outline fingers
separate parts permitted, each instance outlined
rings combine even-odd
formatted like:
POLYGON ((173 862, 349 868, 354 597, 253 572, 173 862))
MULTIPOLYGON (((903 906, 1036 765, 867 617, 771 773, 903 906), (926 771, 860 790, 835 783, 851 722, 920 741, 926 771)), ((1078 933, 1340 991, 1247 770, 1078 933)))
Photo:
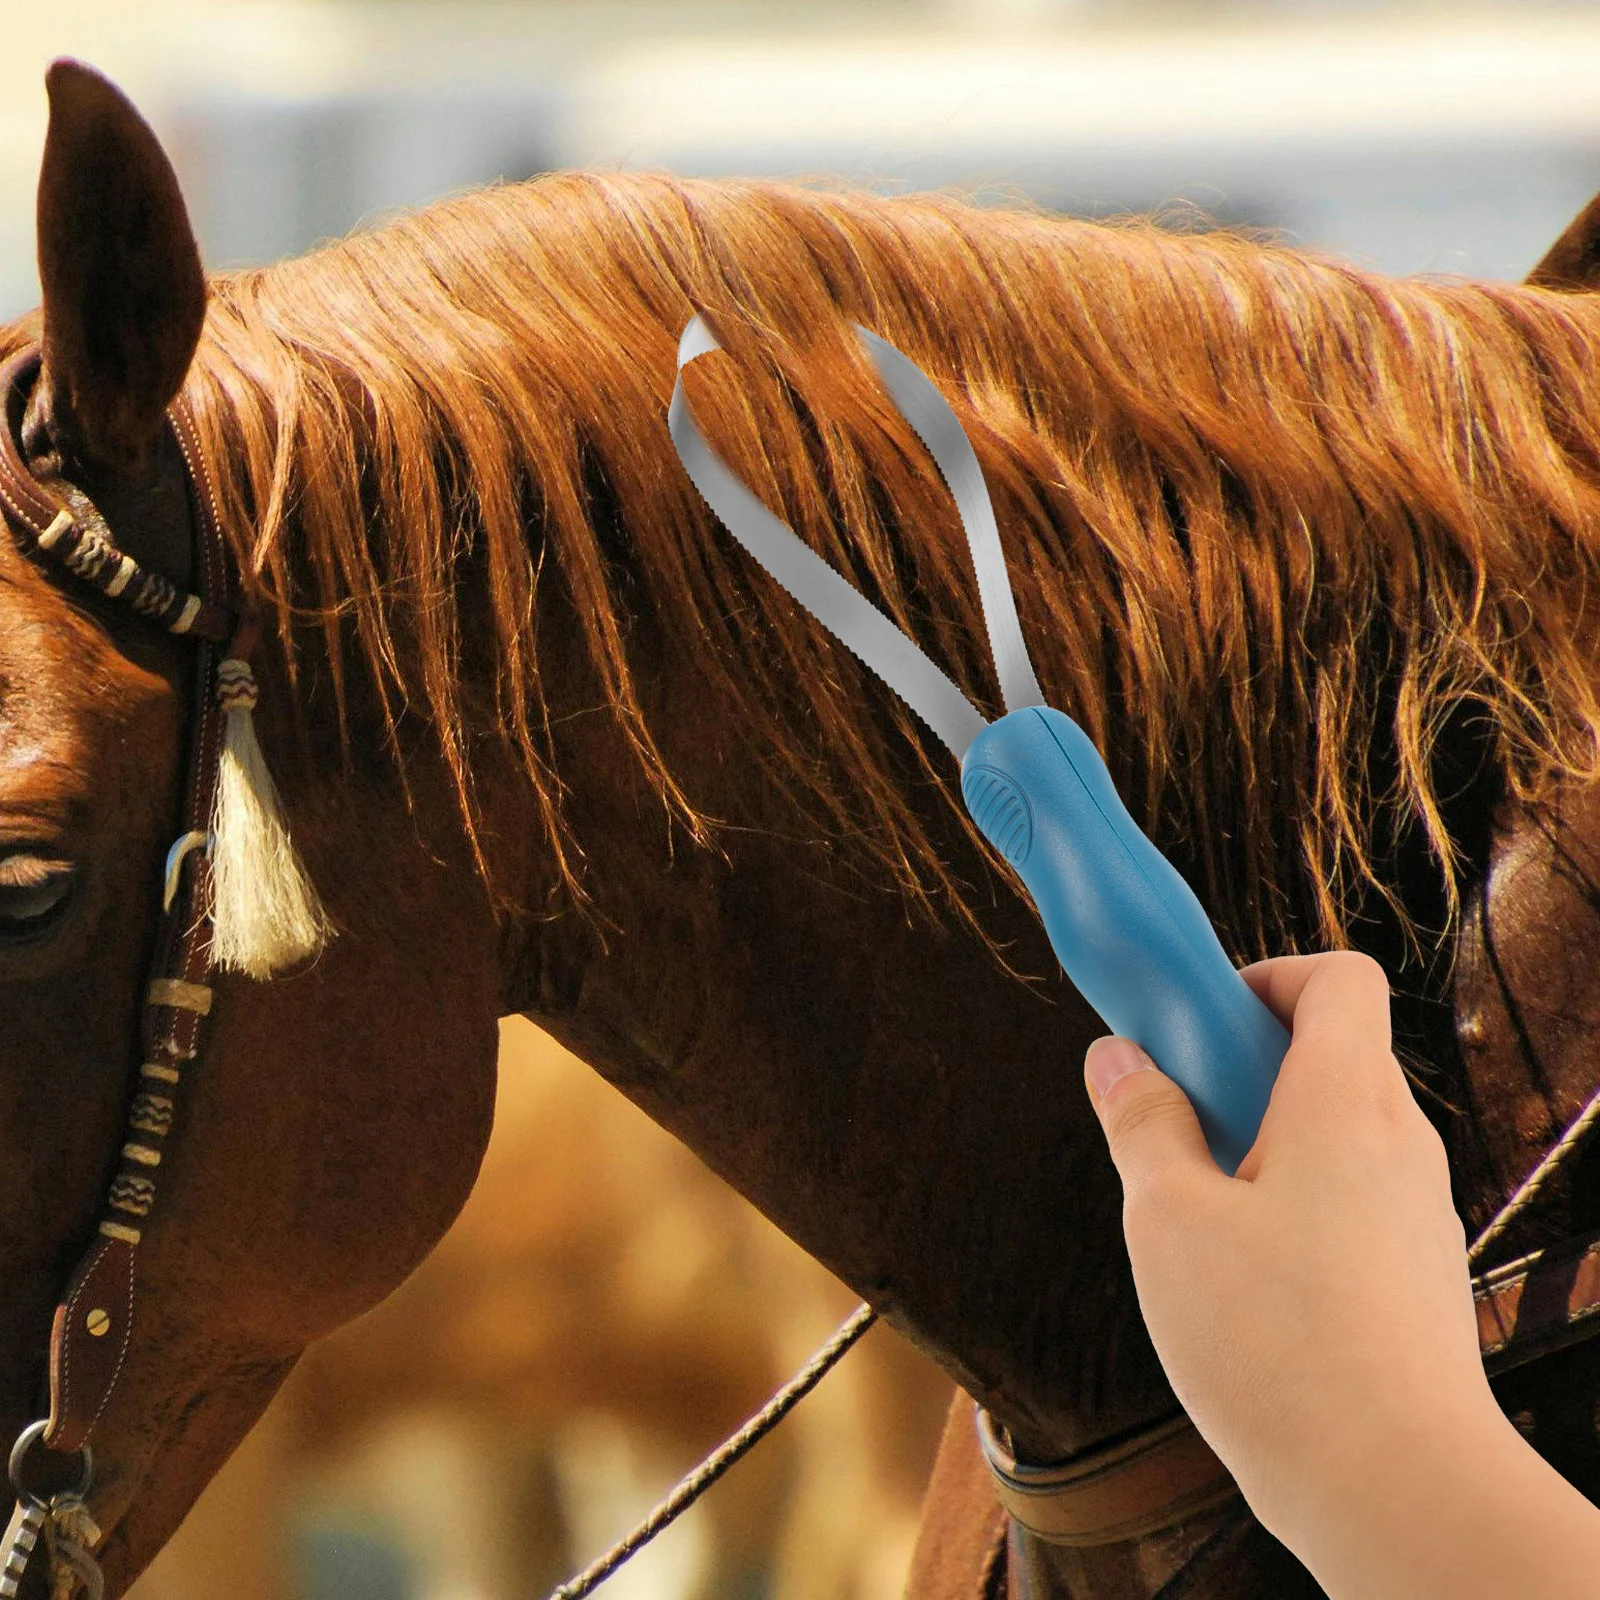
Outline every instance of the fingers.
POLYGON ((1165 1076, 1133 1041, 1112 1035, 1094 1040, 1087 1053, 1085 1067, 1093 1104, 1102 1121, 1113 1160, 1122 1179, 1126 1199, 1173 1175, 1202 1169, 1216 1175, 1217 1169, 1191 1102, 1177 1083, 1165 1076))
POLYGON ((1298 1041, 1310 1034, 1337 1033, 1386 1052, 1391 1048, 1389 982, 1381 966, 1370 957, 1355 951, 1337 951, 1269 959, 1240 969, 1246 983, 1298 1041))
POLYGON ((1292 1029, 1293 1017, 1300 995, 1322 955, 1312 954, 1269 959, 1240 968, 1240 976, 1284 1026, 1292 1029))

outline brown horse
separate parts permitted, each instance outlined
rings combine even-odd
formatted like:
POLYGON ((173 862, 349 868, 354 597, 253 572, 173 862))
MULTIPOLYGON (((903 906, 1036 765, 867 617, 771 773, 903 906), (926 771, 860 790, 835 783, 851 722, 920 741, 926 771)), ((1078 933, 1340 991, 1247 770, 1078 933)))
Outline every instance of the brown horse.
MULTIPOLYGON (((108 1595, 145 1565, 309 1343, 384 1297, 424 1256, 465 1200, 489 1132, 497 1017, 525 1011, 635 1100, 946 1367, 1033 1459, 1054 1460, 1136 1432, 1178 1410, 1142 1326, 1118 1224, 1119 1187, 1079 1077, 1098 1019, 1060 978, 1040 926, 966 820, 944 751, 747 560, 697 502, 664 429, 678 332, 700 308, 726 348, 685 377, 712 447, 992 713, 998 708, 959 530, 941 484, 848 338, 857 320, 905 350, 952 398, 991 486, 1041 684, 1098 742, 1134 815, 1196 887, 1234 958, 1352 942, 1381 958, 1395 982, 1395 1039, 1445 1140, 1468 1225, 1487 1219, 1591 1088, 1597 744, 1595 577, 1600 561, 1600 305, 1547 287, 1394 282, 1230 236, 1180 239, 925 196, 893 200, 770 184, 573 173, 457 199, 284 266, 205 281, 171 168, 131 106, 83 68, 55 67, 39 211, 43 309, 0 337, 0 355, 42 337, 43 369, 7 417, 43 495, 87 494, 120 546, 183 585, 194 558, 182 463, 162 414, 181 389, 215 478, 234 584, 267 625, 260 724, 301 853, 337 933, 319 959, 269 982, 223 973, 138 1252, 134 1333, 92 1439, 108 1595)), ((7 1131, 0 1418, 15 1433, 41 1412, 50 1310, 94 1227, 117 1153, 154 905, 174 828, 193 652, 32 554, 0 541, 0 1074, 7 1131)), ((1237 1501, 1147 1538, 1032 1555, 1040 1591, 1102 1597, 1315 1595, 1310 1578, 1237 1501)), ((1536 1446, 1584 1491, 1600 1493, 1591 1421, 1600 1366, 1580 1347, 1502 1381, 1536 1446)), ((930 1531, 918 1600, 1000 1582, 993 1502, 977 1489, 930 1531)), ((1581 1168, 1510 1247, 1595 1221, 1581 1168)))

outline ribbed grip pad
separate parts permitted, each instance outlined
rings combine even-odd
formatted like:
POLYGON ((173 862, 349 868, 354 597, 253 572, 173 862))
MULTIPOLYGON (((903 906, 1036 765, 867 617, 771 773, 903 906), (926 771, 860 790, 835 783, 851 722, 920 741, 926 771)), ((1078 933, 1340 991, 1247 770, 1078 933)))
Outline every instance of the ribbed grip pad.
POLYGON ((1026 796, 1003 772, 992 766, 978 765, 963 770, 961 782, 963 797, 970 813, 984 835, 1015 868, 1026 862, 1033 843, 1034 830, 1032 811, 1026 796))

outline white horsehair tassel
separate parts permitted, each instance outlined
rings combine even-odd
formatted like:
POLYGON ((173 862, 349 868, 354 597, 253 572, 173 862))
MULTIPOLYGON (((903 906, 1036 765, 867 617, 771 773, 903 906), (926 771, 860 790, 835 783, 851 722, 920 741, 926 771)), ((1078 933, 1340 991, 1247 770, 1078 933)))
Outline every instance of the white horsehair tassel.
POLYGON ((217 695, 227 719, 212 823, 213 959, 218 967, 262 980, 322 951, 333 930, 290 839, 278 793, 267 768, 254 729, 253 712, 260 692, 248 661, 230 652, 217 669, 217 695))

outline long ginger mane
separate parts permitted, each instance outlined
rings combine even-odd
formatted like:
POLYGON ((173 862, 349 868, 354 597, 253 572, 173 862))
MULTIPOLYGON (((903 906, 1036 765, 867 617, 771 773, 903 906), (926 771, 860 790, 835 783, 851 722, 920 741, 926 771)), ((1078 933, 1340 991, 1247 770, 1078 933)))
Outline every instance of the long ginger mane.
POLYGON ((948 193, 891 198, 768 182, 571 172, 457 197, 284 264, 218 277, 191 386, 239 569, 290 638, 315 618, 334 658, 364 661, 392 722, 402 706, 425 717, 473 811, 464 659, 488 656, 497 731, 520 759, 569 890, 585 895, 553 747, 538 615, 549 584, 565 586, 597 681, 660 801, 704 843, 717 831, 663 759, 628 648, 628 605, 648 604, 666 635, 696 643, 704 680, 737 711, 750 752, 828 834, 868 853, 925 913, 974 913, 907 794, 907 774, 936 783, 966 827, 948 756, 899 704, 870 719, 865 671, 717 530, 679 465, 664 424, 679 332, 701 309, 726 347, 686 373, 692 404, 713 446, 765 502, 893 616, 991 717, 1000 709, 963 538, 944 484, 852 343, 858 321, 908 353, 951 399, 985 471, 1041 685, 1100 745, 1133 812, 1153 835, 1185 843, 1199 890, 1239 959, 1295 947, 1295 919, 1323 945, 1347 944, 1352 905, 1375 889, 1416 934, 1382 874, 1382 842, 1420 828, 1456 918, 1461 851, 1446 826, 1436 758, 1443 729, 1475 718, 1497 783, 1528 800, 1560 776, 1600 777, 1596 657, 1600 312, 1587 297, 1506 285, 1395 280, 1225 233, 1185 237, 972 205, 948 193))

